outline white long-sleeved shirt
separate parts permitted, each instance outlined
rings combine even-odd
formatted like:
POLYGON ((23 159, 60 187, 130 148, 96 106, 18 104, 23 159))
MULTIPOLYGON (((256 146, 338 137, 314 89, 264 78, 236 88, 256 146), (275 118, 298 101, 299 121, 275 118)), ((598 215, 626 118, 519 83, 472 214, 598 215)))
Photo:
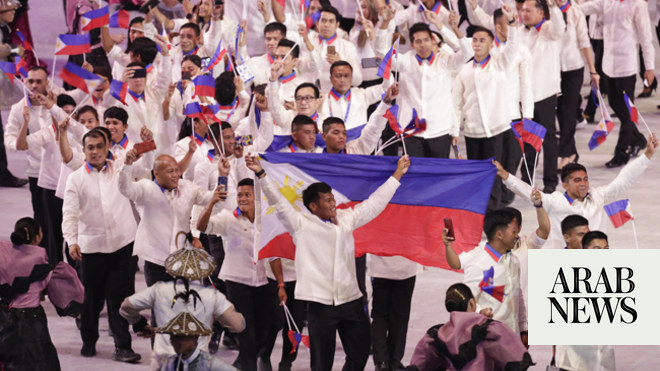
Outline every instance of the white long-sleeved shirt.
POLYGON ((120 172, 118 181, 119 191, 126 197, 134 202, 141 218, 135 237, 134 251, 145 260, 163 267, 166 258, 172 252, 178 250, 176 235, 181 231, 185 233, 190 232, 190 218, 193 205, 206 205, 214 192, 202 190, 191 182, 184 179, 179 180, 178 188, 171 190, 164 190, 154 181, 143 179, 136 181, 131 180, 131 166, 124 166, 120 172))
MULTIPOLYGON (((303 83, 308 82, 303 76, 299 74, 294 70, 294 76, 279 77, 277 81, 271 82, 268 78, 267 83, 267 89, 273 89, 277 91, 277 94, 270 94, 269 98, 269 103, 269 107, 279 107, 278 112, 282 111, 291 112, 284 109, 283 107, 286 102, 295 103, 295 91, 298 86, 303 83), (270 102, 271 98, 274 102, 270 102)), ((291 135, 291 121, 294 116, 288 117, 291 115, 285 114, 279 114, 278 116, 282 122, 276 121, 274 129, 274 135, 291 135)))
POLYGON ((464 136, 472 138, 490 138, 509 130, 511 119, 510 102, 513 98, 508 90, 508 73, 513 69, 509 68, 515 61, 517 50, 515 43, 515 31, 508 34, 511 35, 506 46, 502 46, 502 52, 488 55, 481 63, 473 62, 465 64, 460 70, 454 85, 454 99, 464 120, 464 136))
POLYGON ((655 62, 655 50, 653 44, 653 38, 648 11, 648 6, 647 2, 640 0, 617 1, 613 0, 593 0, 583 4, 582 9, 585 15, 597 14, 603 16, 603 33, 604 47, 602 63, 603 72, 609 77, 615 78, 636 75, 639 71, 639 65, 637 49, 637 43, 641 46, 643 59, 647 70, 654 70, 655 62))
POLYGON ((562 38, 561 45, 560 63, 562 72, 570 71, 582 68, 585 66, 582 51, 583 48, 591 48, 586 19, 579 6, 568 1, 561 12, 567 15, 567 27, 562 38))
MULTIPOLYGON (((427 139, 446 135, 459 136, 459 124, 451 90, 451 72, 458 69, 473 56, 473 52, 467 39, 462 37, 459 41, 460 50, 454 54, 450 54, 441 49, 438 53, 430 57, 431 61, 424 60, 420 63, 415 52, 411 51, 401 55, 398 63, 401 74, 399 81, 400 92, 398 97, 399 105, 399 122, 408 124, 412 119, 412 109, 416 109, 419 118, 426 119, 427 128, 425 132, 415 135, 427 139)), ((440 33, 444 36, 453 33, 443 26, 440 33)))
POLYGON ((119 192, 117 181, 123 160, 115 162, 107 159, 107 164, 100 172, 87 164, 75 171, 68 177, 65 191, 62 211, 63 215, 62 230, 65 239, 69 245, 78 244, 83 254, 94 253, 111 253, 123 247, 135 239, 137 226, 129 200, 119 192))
POLYGON ((295 267, 298 280, 295 289, 295 299, 312 301, 327 305, 337 306, 357 299, 362 296, 357 284, 355 265, 355 246, 353 236, 353 231, 372 220, 382 212, 400 184, 395 178, 391 177, 366 200, 351 209, 337 210, 337 224, 323 221, 314 215, 296 211, 281 193, 271 179, 267 176, 259 180, 267 199, 275 208, 283 225, 291 235, 296 246, 295 259, 295 267))
POLYGON ((328 46, 331 45, 335 47, 335 52, 339 55, 341 60, 348 62, 353 67, 352 85, 357 86, 361 84, 363 80, 362 75, 361 61, 356 48, 352 43, 347 40, 343 39, 336 35, 327 40, 322 40, 319 34, 314 31, 310 31, 308 35, 310 41, 314 47, 312 54, 316 54, 316 58, 320 58, 322 61, 321 68, 317 71, 312 71, 304 74, 303 78, 308 81, 314 81, 318 78, 320 82, 320 86, 322 91, 328 90, 332 85, 330 81, 330 68, 331 64, 326 60, 328 46))
MULTIPOLYGON (((200 144, 200 138, 196 138, 197 143, 197 147, 191 158, 189 165, 182 175, 183 179, 193 181, 195 168, 199 163, 210 161, 208 155, 209 151, 215 149, 209 134, 200 144)), ((192 135, 176 141, 174 158, 179 162, 184 158, 188 151, 192 135)), ((220 140, 222 139, 218 138, 216 139, 220 140)), ((197 133, 195 133, 196 137, 197 133)))
MULTIPOLYGON (((592 230, 601 229, 608 218, 603 206, 617 200, 626 192, 649 165, 650 161, 644 154, 625 166, 613 181, 607 185, 594 188, 590 190, 588 195, 583 201, 573 200, 564 193, 556 191, 551 194, 542 193, 543 205, 548 213, 551 224, 551 231, 549 239, 549 246, 555 248, 561 248, 565 245, 561 230, 561 222, 566 216, 574 214, 581 215, 588 219, 592 230)), ((503 183, 521 197, 527 197, 532 191, 532 187, 511 174, 503 183)))
MULTIPOLYGON (((281 84, 279 81, 269 81, 265 91, 268 102, 268 107, 275 125, 275 133, 284 133, 279 135, 286 135, 290 134, 292 121, 298 113, 295 111, 285 109, 282 104, 283 100, 283 93, 280 88, 281 84)), ((326 113, 324 112, 317 111, 317 117, 315 121, 317 125, 321 124, 326 117, 326 113)))
POLYGON ((334 88, 330 89, 325 98, 321 109, 327 117, 337 117, 343 120, 347 130, 363 125, 367 122, 367 110, 369 106, 379 101, 389 85, 389 80, 385 80, 383 84, 376 85, 366 88, 359 88, 355 87, 351 88, 345 93, 341 95, 334 90, 334 88))
POLYGON ((477 246, 473 251, 462 253, 459 257, 469 254, 469 260, 463 265, 463 259, 461 260, 464 271, 463 281, 471 290, 477 302, 478 308, 485 308, 489 307, 493 309, 493 319, 502 322, 515 333, 527 330, 527 315, 520 284, 520 271, 518 259, 512 252, 500 254, 487 244, 484 246, 477 246), (502 301, 482 290, 479 284, 484 280, 486 272, 492 268, 494 273, 486 285, 490 286, 504 286, 503 290, 504 294, 502 301))
POLYGON ((387 103, 381 102, 375 111, 371 115, 367 124, 363 129, 360 136, 356 139, 346 142, 346 153, 350 154, 369 155, 375 150, 382 133, 388 121, 382 117, 390 106, 387 103))
POLYGON ((522 26, 519 35, 520 44, 529 48, 531 54, 530 67, 532 80, 533 80, 532 90, 534 102, 539 102, 552 96, 560 92, 560 52, 561 48, 560 41, 565 31, 565 23, 563 19, 561 11, 553 5, 550 9, 551 16, 551 20, 545 20, 541 23, 535 26, 529 28, 522 26))
POLYGON ((265 267, 260 261, 255 264, 254 249, 255 227, 253 223, 246 217, 235 210, 233 212, 225 209, 218 214, 212 215, 207 226, 206 233, 222 236, 225 253, 225 257, 218 277, 224 280, 228 280, 250 286, 257 287, 268 284, 265 267))
POLYGON ((368 254, 368 276, 393 280, 403 280, 417 275, 422 272, 422 265, 401 256, 380 256, 368 254))
MULTIPOLYGON (((16 144, 19 132, 24 123, 23 114, 23 108, 27 103, 25 97, 11 107, 7 123, 4 129, 4 142, 5 146, 8 150, 17 151, 16 144)), ((36 132, 42 128, 53 125, 49 110, 43 106, 32 105, 30 108, 30 119, 28 125, 28 131, 32 133, 36 132)), ((28 163, 25 171, 27 176, 33 178, 38 178, 41 165, 42 148, 35 148, 26 150, 28 163)))

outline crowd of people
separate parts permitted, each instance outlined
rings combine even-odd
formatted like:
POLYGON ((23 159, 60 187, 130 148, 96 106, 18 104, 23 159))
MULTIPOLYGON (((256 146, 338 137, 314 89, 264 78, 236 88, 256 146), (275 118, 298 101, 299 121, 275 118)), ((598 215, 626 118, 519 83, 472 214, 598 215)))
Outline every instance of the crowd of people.
MULTIPOLYGON (((69 34, 89 35, 89 51, 67 57, 86 73, 63 72, 61 85, 54 77, 55 68, 38 59, 26 17, 27 0, 0 0, 2 107, 10 110, 0 150, 0 187, 29 187, 33 217, 18 220, 10 242, 0 243, 0 313, 8 325, 0 325, 0 365, 9 370, 61 369, 38 297, 45 289, 61 315, 74 316, 81 335, 81 357, 96 357, 100 313, 106 305, 116 361, 136 363, 143 357, 132 350, 130 326, 137 335, 152 338, 151 370, 290 370, 300 346, 309 346, 312 370, 332 370, 338 333, 346 356, 343 370, 364 370, 371 356, 376 370, 497 369, 525 370, 533 364, 527 345, 527 250, 541 248, 609 248, 606 234, 599 231, 608 218, 603 206, 622 197, 650 164, 659 144, 655 134, 641 135, 632 105, 638 73, 643 79, 645 98, 655 91, 653 36, 647 3, 642 0, 415 0, 259 0, 63 1, 69 34), (355 257, 353 231, 377 217, 386 207, 417 157, 492 160, 496 174, 483 223, 485 242, 468 251, 455 251, 449 228, 437 243, 450 268, 464 270, 464 281, 451 286, 444 297, 450 322, 432 327, 416 346, 409 366, 403 364, 415 279, 423 266, 400 256, 355 257), (271 151, 333 155, 398 155, 396 170, 370 197, 351 209, 338 209, 330 184, 314 182, 301 192, 305 210, 294 207, 263 168, 258 154, 271 151), (609 117, 603 95, 620 123, 616 149, 606 168, 624 167, 611 183, 590 190, 587 169, 580 163, 574 134, 579 122, 609 117), (260 231, 260 204, 271 205, 296 246, 294 261, 279 256, 258 260, 254 247, 260 231), (517 195, 536 210, 535 232, 522 237, 522 212, 509 206, 517 195), (26 180, 7 171, 6 151, 21 151, 27 158, 26 180), (521 137, 513 123, 533 121, 545 129, 542 145, 521 137), (239 351, 231 366, 214 356, 221 344, 239 351), (283 347, 275 367, 270 363, 280 330, 283 347), (587 74, 592 91, 582 112, 582 87, 587 74), (540 150, 543 187, 533 185, 540 150), (147 288, 136 293, 136 273, 142 269, 147 288), (29 340, 10 350, 13 335, 29 340), (372 297, 368 300, 364 280, 371 275, 372 297), (401 134, 410 122, 416 132, 401 134)), ((553 361, 564 370, 614 369, 612 347, 557 346, 553 361)))

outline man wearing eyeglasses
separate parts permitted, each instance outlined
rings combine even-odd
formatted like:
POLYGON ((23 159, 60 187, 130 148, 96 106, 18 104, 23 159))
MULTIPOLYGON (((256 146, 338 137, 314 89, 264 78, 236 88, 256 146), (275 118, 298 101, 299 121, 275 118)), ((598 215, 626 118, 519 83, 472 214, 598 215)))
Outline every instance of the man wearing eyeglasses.
POLYGON ((268 107, 275 123, 276 127, 281 127, 287 135, 291 133, 291 124, 294 118, 298 115, 303 115, 309 117, 316 123, 322 122, 326 115, 320 116, 319 111, 322 101, 318 87, 311 83, 305 82, 299 85, 295 88, 294 95, 295 104, 287 102, 282 103, 282 93, 280 90, 280 86, 277 69, 280 69, 280 61, 271 65, 271 76, 270 81, 266 88, 266 95, 268 102, 268 107))

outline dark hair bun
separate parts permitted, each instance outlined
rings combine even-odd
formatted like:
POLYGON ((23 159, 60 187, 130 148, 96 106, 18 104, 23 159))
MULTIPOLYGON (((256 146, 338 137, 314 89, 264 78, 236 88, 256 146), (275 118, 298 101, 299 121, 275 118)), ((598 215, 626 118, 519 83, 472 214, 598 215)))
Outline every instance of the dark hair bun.
POLYGON ((12 232, 12 233, 10 237, 12 243, 16 245, 22 245, 27 243, 28 241, 25 235, 24 231, 19 230, 12 232))

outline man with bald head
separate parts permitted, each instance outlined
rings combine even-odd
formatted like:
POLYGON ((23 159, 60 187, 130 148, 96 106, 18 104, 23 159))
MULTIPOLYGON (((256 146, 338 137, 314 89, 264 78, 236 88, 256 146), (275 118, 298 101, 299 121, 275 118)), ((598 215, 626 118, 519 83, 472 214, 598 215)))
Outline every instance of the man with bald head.
MULTIPOLYGON (((150 286, 159 281, 168 281, 173 278, 166 273, 164 266, 165 259, 173 251, 183 246, 184 237, 179 235, 177 240, 178 233, 183 232, 190 237, 190 216, 194 205, 206 205, 212 197, 214 192, 220 192, 220 187, 211 192, 203 190, 190 181, 180 178, 180 172, 176 160, 168 155, 162 155, 157 158, 154 164, 154 180, 141 179, 135 182, 131 176, 131 166, 137 159, 137 153, 134 149, 127 153, 125 164, 119 175, 119 190, 126 197, 134 202, 141 218, 137 231, 134 247, 137 255, 145 260, 144 272, 147 285, 150 286)), ((196 238, 194 242, 195 247, 203 247, 196 238)))

